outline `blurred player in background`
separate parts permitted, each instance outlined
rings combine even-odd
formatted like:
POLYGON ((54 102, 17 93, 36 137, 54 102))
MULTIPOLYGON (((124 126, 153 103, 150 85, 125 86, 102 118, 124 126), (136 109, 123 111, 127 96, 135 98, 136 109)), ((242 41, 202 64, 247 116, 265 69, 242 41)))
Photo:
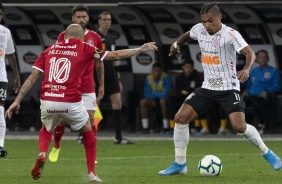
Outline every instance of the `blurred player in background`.
MULTIPOLYGON (((82 94, 83 103, 88 113, 91 126, 95 135, 96 135, 96 129, 94 125, 94 115, 96 108, 96 100, 94 77, 94 62, 91 62, 85 70, 83 75, 81 79, 81 86, 80 90, 82 94)), ((97 33, 91 30, 87 29, 87 25, 89 21, 89 11, 87 7, 83 5, 79 5, 72 8, 72 20, 73 22, 81 25, 84 29, 85 34, 84 37, 84 41, 90 45, 94 46, 102 50, 102 46, 101 37, 97 33)), ((54 131, 54 144, 52 149, 49 155, 49 160, 52 162, 57 162, 60 150, 60 142, 63 134, 65 130, 66 123, 64 119, 59 119, 60 123, 57 126, 54 131)), ((104 68, 103 63, 98 60, 95 64, 98 79, 101 84, 99 88, 99 95, 97 99, 101 99, 104 94, 104 68)), ((64 41, 65 32, 62 32, 59 36, 57 42, 64 41)), ((81 132, 78 138, 79 144, 83 143, 83 137, 81 132)), ((96 138, 94 143, 96 148, 96 138)))
MULTIPOLYGON (((123 137, 122 136, 122 102, 121 97, 122 87, 121 76, 119 72, 119 65, 120 61, 105 61, 104 64, 104 69, 106 74, 105 77, 105 95, 110 98, 112 109, 112 119, 114 120, 115 130, 115 139, 114 143, 117 144, 133 144, 133 142, 123 137)), ((98 24, 99 22, 99 28, 97 32, 101 37, 102 41, 102 48, 105 50, 114 51, 115 49, 115 39, 110 35, 109 30, 111 26, 111 15, 108 11, 104 11, 99 14, 98 24)))
POLYGON ((80 90, 81 80, 83 76, 83 71, 88 67, 90 62, 94 62, 94 58, 97 60, 115 60, 124 59, 151 50, 158 50, 154 42, 147 43, 140 47, 135 49, 128 49, 111 52, 101 50, 82 41, 84 38, 84 29, 78 24, 71 24, 66 30, 64 40, 47 48, 36 61, 33 67, 34 69, 31 74, 25 82, 18 95, 13 103, 6 112, 5 116, 11 118, 13 111, 18 112, 20 108, 20 102, 43 72, 44 72, 44 79, 42 83, 40 99, 41 101, 41 120, 43 124, 39 134, 39 154, 33 167, 31 174, 34 180, 38 180, 41 176, 44 165, 46 161, 48 147, 52 138, 52 132, 55 128, 60 118, 64 118, 73 130, 80 130, 83 134, 88 172, 88 178, 90 182, 100 182, 101 180, 96 176, 95 165, 96 148, 93 142, 95 142, 95 136, 89 120, 89 116, 83 103, 80 90))
MULTIPOLYGON (((4 157, 8 154, 6 150, 4 150, 4 144, 6 128, 6 122, 4 116, 4 108, 7 96, 8 83, 5 59, 7 59, 12 70, 13 70, 14 76, 14 81, 9 81, 9 82, 13 82, 13 89, 16 94, 19 91, 21 86, 20 81, 20 77, 19 73, 15 54, 15 50, 10 30, 4 26, 0 25, 0 157, 4 157)), ((1 2, 0 5, 0 23, 1 21, 3 16, 4 8, 1 2)))
POLYGON ((200 13, 202 22, 193 26, 190 31, 183 34, 170 48, 170 56, 180 52, 180 46, 193 40, 198 40, 201 51, 201 61, 204 71, 204 81, 201 88, 197 89, 188 96, 175 116, 174 140, 175 150, 175 162, 168 168, 159 172, 159 175, 166 176, 177 174, 187 174, 186 155, 186 151, 189 140, 189 123, 199 116, 205 115, 217 106, 221 106, 229 116, 232 126, 237 133, 245 138, 251 143, 258 148, 263 156, 275 170, 279 170, 282 165, 281 159, 266 146, 255 127, 245 122, 245 104, 242 96, 240 92, 240 82, 244 82, 248 79, 250 70, 255 58, 255 54, 252 49, 241 36, 239 32, 221 23, 222 14, 217 4, 213 3, 207 3, 202 6, 200 13), (236 72, 236 53, 242 53, 246 58, 246 63, 244 67, 241 71, 236 72))

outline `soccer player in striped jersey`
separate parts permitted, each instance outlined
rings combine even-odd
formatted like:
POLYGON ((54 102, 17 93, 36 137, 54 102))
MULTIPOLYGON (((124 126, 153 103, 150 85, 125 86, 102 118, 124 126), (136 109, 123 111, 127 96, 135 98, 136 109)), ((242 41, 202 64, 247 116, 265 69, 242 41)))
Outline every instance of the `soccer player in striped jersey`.
POLYGON ((263 156, 275 170, 279 170, 282 165, 281 159, 266 146, 255 127, 245 122, 245 104, 242 96, 240 92, 240 82, 245 82, 248 78, 251 67, 255 59, 255 55, 251 47, 248 45, 239 32, 225 25, 221 21, 222 15, 217 4, 213 3, 205 3, 201 9, 201 22, 193 26, 190 31, 183 34, 170 48, 170 56, 180 52, 179 47, 185 43, 188 43, 193 40, 198 40, 201 51, 201 60, 204 71, 204 81, 201 87, 197 89, 186 98, 175 117, 174 139, 175 151, 175 161, 171 166, 164 170, 159 172, 159 175, 164 176, 187 173, 186 156, 186 151, 189 140, 189 123, 199 116, 205 115, 215 107, 221 105, 229 117, 233 128, 237 133, 245 138, 251 143, 258 148, 263 156), (236 53, 242 53, 246 58, 246 63, 244 67, 241 71, 236 72, 236 53))

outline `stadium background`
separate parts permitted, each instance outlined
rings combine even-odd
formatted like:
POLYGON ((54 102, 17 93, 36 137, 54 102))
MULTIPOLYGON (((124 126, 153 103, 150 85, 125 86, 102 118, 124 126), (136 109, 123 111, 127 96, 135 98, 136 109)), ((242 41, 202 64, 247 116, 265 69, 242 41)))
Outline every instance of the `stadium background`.
MULTIPOLYGON (((200 51, 196 42, 190 44, 182 47, 182 54, 172 58, 167 57, 169 47, 178 37, 194 25, 200 21, 199 11, 204 1, 141 1, 143 2, 125 0, 121 2, 110 0, 106 2, 101 0, 96 0, 94 4, 90 1, 78 1, 88 6, 90 10, 90 28, 96 31, 98 14, 105 9, 112 13, 112 33, 116 38, 116 49, 133 48, 151 40, 156 41, 159 47, 159 51, 155 54, 151 52, 133 57, 129 60, 122 61, 121 69, 124 88, 122 95, 124 105, 126 109, 133 109, 134 114, 138 114, 138 109, 137 104, 134 99, 139 98, 143 88, 143 79, 150 72, 152 64, 157 61, 161 62, 168 73, 173 77, 180 71, 181 65, 187 57, 195 60, 195 67, 198 71, 202 71, 199 61, 199 53, 200 51)), ((26 1, 23 3, 19 0, 11 0, 7 1, 2 1, 5 8, 3 22, 11 31, 14 39, 19 67, 23 82, 31 71, 31 66, 42 51, 51 44, 55 43, 57 37, 71 22, 71 7, 77 3, 77 1, 50 0, 46 3, 35 1, 26 1)), ((222 22, 231 27, 239 31, 254 50, 265 49, 270 53, 270 65, 276 67, 281 71, 282 53, 282 26, 281 22, 282 12, 282 3, 279 1, 220 1, 223 18, 222 22)), ((25 126, 28 126, 39 119, 39 95, 40 85, 38 82, 23 101, 21 111, 19 116, 15 116, 12 121, 22 125, 22 121, 29 121, 25 126)), ((279 128, 282 116, 278 111, 282 106, 282 95, 277 94, 276 98, 277 106, 272 110, 277 110, 277 125, 273 128, 279 128)), ((8 93, 9 95, 7 106, 11 103, 14 98, 10 84, 8 93)), ((238 55, 238 68, 244 64, 244 58, 238 55)), ((7 65, 9 81, 12 81, 12 73, 7 65)), ((138 121, 138 116, 134 116, 134 120, 138 121)), ((125 112, 128 116, 133 114, 125 112)))

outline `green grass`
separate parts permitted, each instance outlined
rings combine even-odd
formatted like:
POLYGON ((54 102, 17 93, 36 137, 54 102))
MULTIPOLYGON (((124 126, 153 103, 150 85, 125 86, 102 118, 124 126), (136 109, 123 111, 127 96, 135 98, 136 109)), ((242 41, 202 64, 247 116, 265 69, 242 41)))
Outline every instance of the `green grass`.
MULTIPOLYGON (((282 183, 282 171, 275 171, 271 167, 262 157, 256 148, 245 141, 190 141, 187 153, 188 174, 184 175, 179 175, 167 177, 161 177, 157 175, 158 171, 167 168, 174 159, 174 147, 172 141, 138 141, 133 145, 114 145, 112 141, 102 141, 98 140, 98 146, 96 171, 103 183, 120 184, 181 184, 185 183, 210 184, 275 184, 282 183), (213 154, 219 157, 223 164, 223 170, 220 176, 216 177, 205 177, 201 176, 197 169, 198 162, 203 155, 213 154)), ((30 172, 38 153, 37 141, 31 140, 7 140, 5 144, 8 152, 8 156, 4 158, 0 158, 0 183, 7 184, 28 184, 32 183, 61 184, 87 183, 87 171, 85 161, 84 145, 79 145, 74 141, 62 141, 62 148, 59 160, 57 163, 46 162, 42 177, 37 181, 33 181, 30 175, 30 172)), ((282 145, 280 141, 266 141, 266 143, 273 151, 282 156, 282 145)))

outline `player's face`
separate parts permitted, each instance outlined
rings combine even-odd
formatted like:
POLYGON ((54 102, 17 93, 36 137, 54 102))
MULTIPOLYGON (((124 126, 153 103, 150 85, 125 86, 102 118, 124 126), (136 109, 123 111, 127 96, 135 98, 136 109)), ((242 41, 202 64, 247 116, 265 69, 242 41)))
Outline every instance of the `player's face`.
POLYGON ((88 16, 87 12, 83 11, 77 11, 72 17, 72 21, 75 23, 79 24, 85 29, 89 20, 89 14, 88 16))
POLYGON ((193 65, 189 64, 185 64, 185 66, 184 64, 182 68, 185 75, 191 75, 194 69, 193 65))
POLYGON ((156 67, 155 66, 152 70, 152 74, 154 79, 160 79, 161 78, 162 70, 160 68, 156 67))
POLYGON ((212 35, 218 32, 221 28, 221 17, 222 17, 221 13, 215 14, 217 13, 209 13, 201 15, 202 24, 203 24, 209 34, 212 35))
POLYGON ((257 61, 259 65, 263 67, 267 66, 267 64, 269 60, 268 54, 267 54, 263 52, 259 52, 257 55, 257 61))
POLYGON ((111 15, 101 15, 101 17, 98 22, 101 29, 102 28, 104 30, 109 30, 111 26, 111 15))

